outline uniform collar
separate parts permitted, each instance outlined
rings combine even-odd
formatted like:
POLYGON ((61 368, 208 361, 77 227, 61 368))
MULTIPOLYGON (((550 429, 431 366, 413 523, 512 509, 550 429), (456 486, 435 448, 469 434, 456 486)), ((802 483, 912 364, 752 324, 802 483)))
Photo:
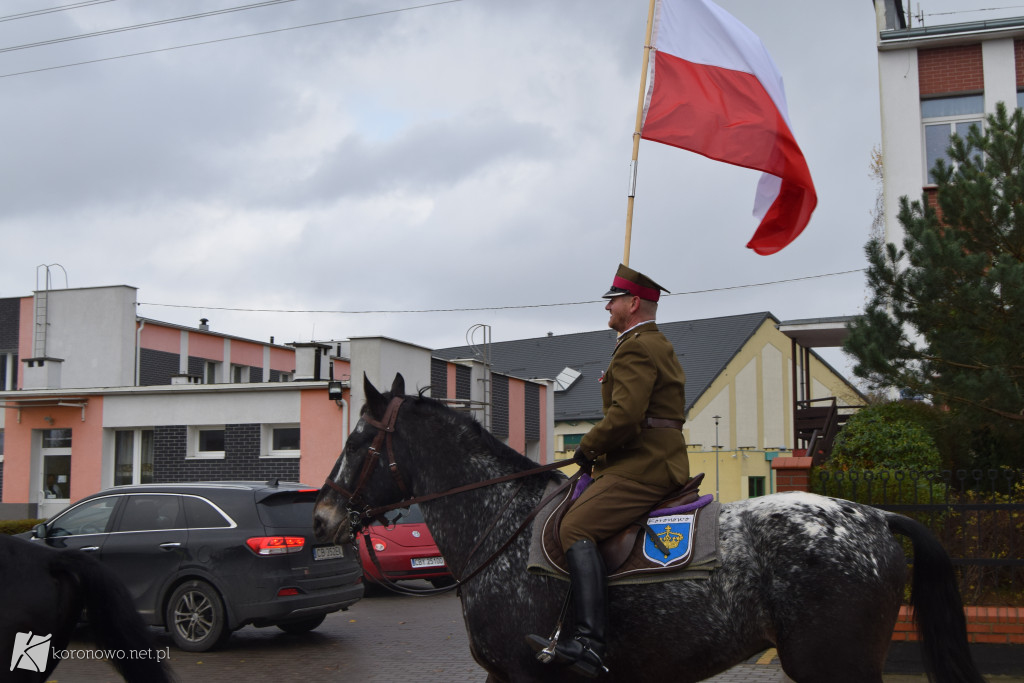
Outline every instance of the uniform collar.
POLYGON ((616 344, 618 344, 631 332, 645 325, 654 325, 656 320, 648 320, 638 323, 619 334, 616 340, 616 344))

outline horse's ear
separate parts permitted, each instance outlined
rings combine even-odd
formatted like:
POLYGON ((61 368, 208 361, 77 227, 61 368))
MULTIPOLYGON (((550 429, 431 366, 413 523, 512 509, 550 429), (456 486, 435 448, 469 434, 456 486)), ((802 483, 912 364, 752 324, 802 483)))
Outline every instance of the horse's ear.
POLYGON ((391 390, 391 394, 394 396, 405 396, 405 385, 404 378, 400 373, 396 373, 391 390))
POLYGON ((386 401, 383 396, 374 386, 364 371, 364 391, 366 404, 371 414, 378 419, 381 419, 386 409, 386 401))

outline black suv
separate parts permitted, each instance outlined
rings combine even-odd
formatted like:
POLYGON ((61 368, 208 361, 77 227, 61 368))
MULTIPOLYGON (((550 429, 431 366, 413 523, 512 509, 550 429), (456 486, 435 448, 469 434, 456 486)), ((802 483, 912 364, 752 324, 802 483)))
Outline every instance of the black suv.
POLYGON ((275 625, 288 633, 302 633, 318 627, 328 613, 347 608, 363 596, 359 558, 352 546, 316 544, 312 528, 313 507, 318 489, 299 484, 268 481, 121 486, 88 496, 23 536, 56 548, 76 549, 94 554, 123 580, 135 600, 135 606, 148 624, 167 627, 176 645, 186 651, 204 651, 224 643, 233 631, 249 623, 259 626, 275 625))

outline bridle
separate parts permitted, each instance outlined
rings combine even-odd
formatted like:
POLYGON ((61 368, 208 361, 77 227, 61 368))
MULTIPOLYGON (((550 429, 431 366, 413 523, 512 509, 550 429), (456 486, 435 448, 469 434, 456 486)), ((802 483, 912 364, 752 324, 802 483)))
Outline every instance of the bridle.
POLYGON ((375 468, 383 446, 388 459, 388 470, 405 499, 411 498, 408 487, 401 476, 398 465, 394 457, 393 441, 392 437, 394 432, 399 410, 404 400, 403 396, 394 396, 388 404, 382 420, 378 421, 369 413, 362 416, 363 420, 378 430, 370 447, 353 490, 348 491, 329 476, 326 480, 325 484, 346 498, 353 533, 365 526, 367 522, 377 519, 386 511, 407 505, 388 506, 371 510, 363 501, 363 492, 375 468))
MULTIPOLYGON (((386 409, 383 418, 379 421, 368 413, 361 416, 364 421, 378 430, 371 444, 353 489, 349 491, 329 476, 325 482, 327 486, 346 498, 351 532, 353 536, 375 519, 385 525, 390 523, 382 516, 389 511, 487 486, 511 481, 565 467, 573 464, 573 459, 552 463, 494 478, 457 487, 445 491, 419 496, 412 496, 402 476, 394 455, 393 438, 399 411, 404 400, 404 396, 393 396, 386 409), (364 500, 363 494, 382 452, 387 456, 387 469, 404 497, 396 503, 371 508, 364 500)), ((507 541, 493 554, 471 573, 460 580, 460 584, 477 574, 501 553, 555 494, 551 494, 536 507, 507 541)), ((481 537, 470 553, 471 558, 483 541, 481 537)), ((505 506, 511 503, 514 493, 505 506)), ((577 478, 577 473, 567 484, 577 478)), ((497 518, 491 528, 498 522, 497 518)))

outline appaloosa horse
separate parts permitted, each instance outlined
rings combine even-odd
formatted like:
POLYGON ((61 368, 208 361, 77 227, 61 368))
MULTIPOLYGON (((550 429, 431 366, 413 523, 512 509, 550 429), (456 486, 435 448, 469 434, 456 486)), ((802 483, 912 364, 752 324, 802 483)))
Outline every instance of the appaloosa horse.
MULTIPOLYGON (((913 603, 923 636, 926 665, 939 683, 982 682, 967 649, 965 621, 949 558, 925 528, 911 519, 847 501, 800 493, 784 493, 722 505, 719 521, 721 565, 708 579, 610 587, 609 592, 609 636, 606 681, 698 681, 727 669, 770 646, 776 646, 783 670, 797 683, 878 683, 903 595, 907 563, 894 533, 910 536, 914 547, 913 603)), ((539 662, 523 637, 529 633, 549 633, 558 617, 568 583, 526 572, 529 528, 501 549, 540 500, 548 482, 561 476, 550 472, 467 490, 420 503, 426 523, 456 577, 469 578, 460 588, 463 611, 473 656, 494 681, 563 681, 573 678, 566 670, 539 662)), ((368 510, 535 468, 536 464, 497 441, 472 418, 425 397, 404 396, 404 382, 399 374, 390 393, 381 394, 366 380, 367 405, 320 494, 313 519, 320 541, 349 542, 368 510)))
POLYGON ((120 580, 93 558, 77 550, 57 550, 25 540, 0 534, 0 680, 13 683, 35 683, 46 681, 60 662, 84 608, 95 639, 95 650, 106 652, 111 663, 129 683, 160 683, 173 679, 159 657, 162 653, 153 649, 147 626, 135 610, 132 598, 120 580))

